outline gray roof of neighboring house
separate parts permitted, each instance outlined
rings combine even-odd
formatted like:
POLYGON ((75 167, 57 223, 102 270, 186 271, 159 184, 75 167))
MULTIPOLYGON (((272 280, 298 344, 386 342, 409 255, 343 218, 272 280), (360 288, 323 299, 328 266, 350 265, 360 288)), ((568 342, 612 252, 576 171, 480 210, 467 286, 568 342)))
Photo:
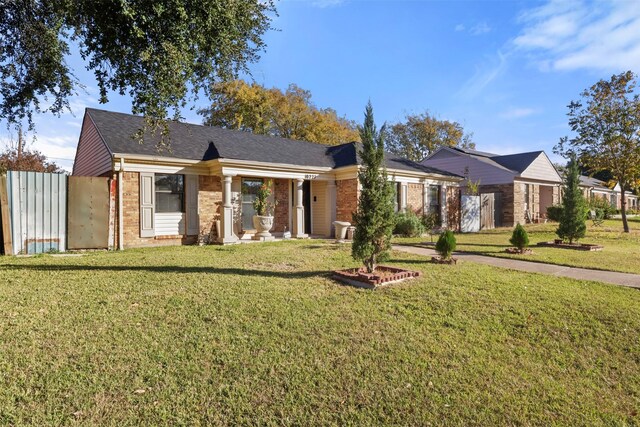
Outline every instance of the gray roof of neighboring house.
POLYGON ((607 186, 605 182, 597 179, 593 177, 583 175, 579 177, 580 183, 580 185, 590 187, 592 187, 596 189, 608 191, 613 191, 612 189, 607 186))
POLYGON ((492 153, 484 152, 468 149, 456 147, 450 147, 451 149, 476 157, 497 167, 501 167, 519 173, 524 172, 544 151, 536 151, 506 155, 500 155, 492 153))
MULTIPOLYGON (((171 121, 169 127, 171 142, 169 149, 158 147, 159 136, 146 135, 142 144, 135 141, 133 135, 144 126, 143 118, 139 116, 96 109, 87 108, 86 113, 90 116, 111 153, 173 157, 194 160, 208 160, 220 158, 297 165, 335 168, 345 166, 360 164, 360 159, 357 153, 356 143, 348 143, 337 146, 329 146, 308 142, 254 134, 249 132, 171 121)), ((388 168, 457 177, 458 175, 416 163, 387 153, 386 158, 388 168)))

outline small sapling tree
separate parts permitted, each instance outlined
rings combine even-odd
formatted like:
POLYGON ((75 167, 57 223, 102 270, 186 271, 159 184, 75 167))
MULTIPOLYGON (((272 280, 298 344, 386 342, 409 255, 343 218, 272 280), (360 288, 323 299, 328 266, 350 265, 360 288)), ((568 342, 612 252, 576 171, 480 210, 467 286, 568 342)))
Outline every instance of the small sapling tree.
POLYGON ((511 245, 512 244, 518 249, 520 253, 524 253, 525 248, 529 245, 529 240, 528 235, 524 227, 523 227, 519 222, 514 229, 510 241, 511 245))
POLYGON ((353 215, 353 220, 356 226, 352 247, 352 255, 354 259, 362 261, 368 273, 374 272, 378 263, 388 257, 393 228, 395 224, 394 213, 394 193, 392 183, 388 180, 384 160, 384 126, 379 133, 375 127, 371 102, 366 106, 364 123, 360 130, 362 148, 359 153, 362 160, 362 165, 358 173, 361 189, 357 211, 353 215))
POLYGON ((586 230, 586 202, 582 192, 579 186, 579 170, 575 156, 570 161, 567 167, 562 203, 563 207, 560 218, 560 223, 556 233, 562 240, 568 240, 570 244, 585 236, 586 230))
POLYGON ((450 259, 453 252, 456 248, 456 241, 455 236, 453 232, 449 230, 445 230, 440 236, 436 244, 436 250, 444 261, 450 259))

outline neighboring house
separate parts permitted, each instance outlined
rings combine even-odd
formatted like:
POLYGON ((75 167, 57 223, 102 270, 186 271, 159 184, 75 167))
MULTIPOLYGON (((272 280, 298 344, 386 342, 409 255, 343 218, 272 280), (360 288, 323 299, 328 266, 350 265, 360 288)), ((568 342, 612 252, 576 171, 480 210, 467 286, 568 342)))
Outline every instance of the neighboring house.
MULTIPOLYGON (((606 200, 616 209, 621 209, 621 188, 619 184, 617 184, 612 188, 609 187, 606 182, 587 176, 580 176, 580 186, 583 190, 586 199, 599 198, 606 200)), ((635 195, 625 190, 625 198, 627 202, 626 209, 638 209, 638 196, 635 195)))
POLYGON ((493 226, 509 226, 545 218, 547 207, 559 203, 561 178, 548 157, 543 151, 539 151, 506 155, 500 155, 472 150, 452 147, 441 147, 421 163, 426 166, 444 170, 451 173, 468 177, 471 181, 480 183, 479 190, 481 194, 492 195, 494 211, 492 215, 494 222, 493 226))
MULTIPOLYGON (((149 138, 141 144, 132 137, 144 124, 142 117, 88 108, 85 113, 72 175, 87 176, 104 176, 112 179, 112 218, 114 240, 119 248, 154 245, 195 243, 199 237, 210 236, 218 242, 225 244, 252 237, 254 233, 252 222, 254 191, 266 179, 273 179, 276 205, 273 233, 280 236, 287 229, 295 237, 317 236, 330 237, 333 232, 333 220, 352 221, 352 213, 356 210, 359 196, 357 144, 351 143, 335 146, 328 146, 206 126, 174 122, 169 124, 171 142, 169 151, 158 151, 157 139, 149 138)), ((398 210, 410 207, 421 214, 435 209, 447 221, 447 196, 454 193, 462 178, 457 175, 393 156, 387 155, 388 178, 396 182, 398 210)))

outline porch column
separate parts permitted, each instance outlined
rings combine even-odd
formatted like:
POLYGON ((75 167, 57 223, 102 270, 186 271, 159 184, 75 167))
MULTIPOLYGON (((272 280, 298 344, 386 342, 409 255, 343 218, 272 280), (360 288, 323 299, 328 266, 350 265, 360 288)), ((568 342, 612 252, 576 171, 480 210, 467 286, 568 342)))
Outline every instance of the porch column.
POLYGON ((304 233, 304 216, 303 193, 303 185, 304 179, 298 178, 296 180, 295 203, 295 207, 293 229, 293 238, 305 238, 309 236, 304 233))
POLYGON ((441 224, 443 228, 447 228, 447 187, 445 184, 441 185, 440 203, 441 217, 441 224))
POLYGON ((233 230, 233 207, 231 197, 231 192, 232 176, 225 175, 223 178, 223 203, 221 219, 221 232, 218 241, 219 243, 226 244, 236 243, 238 239, 233 230))
POLYGON ((428 184, 424 183, 423 184, 423 202, 422 211, 423 215, 427 215, 428 213, 428 202, 429 204, 428 197, 428 184))
POLYGON ((407 208, 407 188, 408 184, 403 182, 401 182, 400 187, 400 202, 399 211, 402 212, 406 212, 407 208))
POLYGON ((330 237, 335 237, 335 227, 333 226, 333 222, 336 221, 337 211, 336 188, 336 184, 334 179, 330 179, 327 183, 327 193, 329 201, 330 211, 330 237))

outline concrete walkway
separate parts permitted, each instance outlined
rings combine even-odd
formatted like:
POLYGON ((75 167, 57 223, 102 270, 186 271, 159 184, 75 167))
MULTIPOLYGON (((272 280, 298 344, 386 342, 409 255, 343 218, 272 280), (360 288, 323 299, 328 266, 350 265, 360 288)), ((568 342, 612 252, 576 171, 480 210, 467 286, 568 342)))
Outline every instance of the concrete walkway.
MULTIPOLYGON (((505 258, 500 258, 468 253, 455 252, 454 256, 458 259, 503 268, 528 272, 545 274, 555 276, 571 278, 579 280, 594 281, 640 289, 640 275, 635 274, 579 268, 505 258)), ((394 250, 430 257, 436 255, 435 250, 430 248, 400 245, 393 245, 394 250)))

